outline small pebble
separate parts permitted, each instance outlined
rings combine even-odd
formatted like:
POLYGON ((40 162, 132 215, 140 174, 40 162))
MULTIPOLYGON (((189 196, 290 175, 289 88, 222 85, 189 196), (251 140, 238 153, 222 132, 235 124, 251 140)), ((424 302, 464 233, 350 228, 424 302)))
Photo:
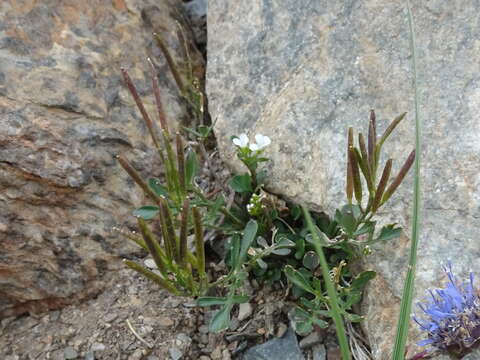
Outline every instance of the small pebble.
POLYGON ((226 349, 222 351, 222 360, 231 360, 231 356, 229 351, 230 350, 226 349))
POLYGON ((136 349, 128 358, 128 360, 141 360, 143 356, 143 353, 141 349, 136 349))
POLYGON ((95 360, 94 352, 93 351, 89 351, 86 353, 85 354, 84 360, 95 360))
POLYGON ((151 269, 156 269, 157 267, 154 260, 150 258, 149 258, 144 261, 145 266, 151 269))
POLYGON ((107 323, 113 322, 117 317, 118 315, 114 313, 108 313, 110 314, 106 314, 104 318, 104 321, 107 323))
POLYGON ((184 355, 178 347, 173 347, 169 349, 169 353, 172 360, 179 360, 184 355))
POLYGON ((172 319, 165 317, 160 317, 157 322, 159 326, 164 327, 172 327, 170 326, 174 325, 174 321, 172 319))
POLYGON ((208 334, 209 332, 209 327, 206 325, 201 325, 198 330, 199 330, 200 333, 204 334, 208 334))
POLYGON ((106 348, 104 344, 100 343, 96 343, 98 342, 94 343, 93 343, 91 347, 91 351, 97 352, 104 351, 106 348))
POLYGON ((239 305, 239 310, 238 317, 237 317, 239 321, 242 321, 246 319, 252 314, 253 310, 252 305, 249 303, 243 303, 239 305))
POLYGON ((69 346, 64 349, 64 359, 67 360, 71 359, 75 359, 78 357, 78 353, 73 347, 69 346))

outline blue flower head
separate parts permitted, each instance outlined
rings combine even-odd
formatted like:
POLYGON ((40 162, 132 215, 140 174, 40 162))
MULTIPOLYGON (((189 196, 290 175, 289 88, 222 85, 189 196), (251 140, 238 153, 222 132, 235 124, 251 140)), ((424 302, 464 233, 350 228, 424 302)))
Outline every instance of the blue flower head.
POLYGON ((462 355, 469 352, 480 343, 480 299, 479 295, 475 290, 473 284, 473 273, 470 273, 469 281, 463 284, 459 282, 452 272, 452 266, 449 261, 446 267, 445 265, 444 270, 448 277, 448 282, 445 289, 429 290, 429 298, 422 303, 417 304, 424 314, 421 318, 415 317, 413 319, 427 335, 426 339, 419 342, 418 345, 423 346, 429 345, 434 348, 448 352, 453 354, 462 355))

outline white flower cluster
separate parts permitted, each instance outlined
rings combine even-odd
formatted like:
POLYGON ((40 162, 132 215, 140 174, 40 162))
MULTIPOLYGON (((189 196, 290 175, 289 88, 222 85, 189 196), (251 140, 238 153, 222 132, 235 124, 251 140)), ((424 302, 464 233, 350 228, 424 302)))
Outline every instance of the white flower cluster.
POLYGON ((250 142, 248 136, 244 133, 243 133, 238 137, 233 138, 233 142, 237 147, 244 148, 248 147, 251 151, 258 151, 264 148, 270 144, 271 144, 271 142, 270 137, 259 134, 255 135, 255 139, 256 143, 248 143, 250 142))

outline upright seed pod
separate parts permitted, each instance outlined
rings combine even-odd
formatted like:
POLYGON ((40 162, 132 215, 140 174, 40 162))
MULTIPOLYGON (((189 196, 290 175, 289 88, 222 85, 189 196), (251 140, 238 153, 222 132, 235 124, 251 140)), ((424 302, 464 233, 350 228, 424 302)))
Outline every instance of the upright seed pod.
POLYGON ((159 119, 162 130, 164 130, 167 134, 169 133, 168 126, 165 113, 163 107, 161 99, 160 93, 157 76, 157 72, 153 63, 151 59, 147 58, 148 62, 149 62, 152 74, 152 85, 156 103, 158 114, 159 119))
POLYGON ((169 243, 169 245, 171 248, 173 258, 178 265, 180 262, 180 257, 179 259, 180 254, 179 243, 177 245, 177 239, 174 228, 172 216, 170 210, 166 201, 162 199, 160 202, 160 211, 162 215, 164 223, 165 229, 166 238, 164 240, 169 243))
POLYGON ((196 248, 197 268, 199 275, 200 279, 202 280, 206 279, 205 260, 204 242, 203 233, 203 228, 201 222, 201 217, 199 212, 197 208, 193 206, 192 211, 194 221, 195 241, 196 248))
POLYGON ((181 216, 180 239, 180 264, 183 268, 187 262, 187 248, 188 230, 188 226, 189 204, 189 200, 185 199, 182 210, 181 216))
POLYGON ((186 181, 185 179, 186 177, 185 172, 186 174, 185 161, 184 150, 184 146, 182 138, 180 134, 177 134, 176 138, 177 156, 178 176, 179 180, 179 184, 182 195, 184 197, 186 193, 186 181))
POLYGON ((362 200, 362 186, 361 181, 358 164, 356 159, 355 150, 352 146, 349 150, 349 156, 352 169, 352 174, 354 191, 355 197, 358 203, 361 204, 362 200))
POLYGON ((167 275, 167 268, 162 258, 165 256, 159 245, 157 240, 150 230, 147 225, 143 219, 139 217, 138 220, 138 224, 144 240, 153 259, 158 268, 162 274, 167 275))
MULTIPOLYGON (((372 109, 370 113, 370 117, 368 137, 368 162, 369 162, 372 175, 375 177, 376 173, 376 153, 375 155, 376 141, 377 136, 376 133, 376 116, 374 110, 372 109)), ((372 180, 375 181, 375 179, 372 180)))
POLYGON ((149 116, 144 107, 144 106, 132 81, 126 70, 122 67, 121 71, 123 75, 124 80, 139 110, 149 131, 151 137, 157 149, 160 149, 160 144, 155 130, 152 122, 149 116))
POLYGON ((353 177, 352 166, 350 158, 350 148, 353 147, 353 129, 351 126, 348 130, 347 152, 347 170, 346 187, 346 191, 347 199, 350 205, 352 203, 353 191, 353 177))
POLYGON ((413 150, 402 167, 400 171, 396 177, 390 185, 385 192, 384 196, 382 198, 381 204, 384 204, 393 194, 405 177, 413 163, 415 158, 415 150, 413 150))
POLYGON ((378 209, 380 206, 382 197, 388 182, 390 175, 392 167, 393 160, 389 159, 386 163, 378 186, 376 191, 374 200, 372 206, 372 212, 375 213, 378 209))
POLYGON ((153 33, 155 39, 156 39, 157 43, 165 58, 176 83, 183 97, 186 95, 185 87, 182 79, 179 73, 178 68, 171 55, 169 50, 161 36, 157 33, 153 33))

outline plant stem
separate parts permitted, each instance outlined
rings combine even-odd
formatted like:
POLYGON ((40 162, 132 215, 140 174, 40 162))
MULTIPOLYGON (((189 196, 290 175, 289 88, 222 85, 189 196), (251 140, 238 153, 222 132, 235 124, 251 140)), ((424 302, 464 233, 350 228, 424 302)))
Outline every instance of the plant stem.
POLYGON ((418 241, 420 229, 420 173, 421 143, 421 123, 419 111, 419 94, 417 76, 417 70, 416 47, 414 23, 409 1, 407 0, 407 5, 410 34, 410 43, 412 54, 412 59, 413 75, 415 94, 415 145, 416 153, 414 167, 415 171, 414 184, 413 218, 411 242, 409 262, 403 293, 401 305, 401 310, 397 326, 397 330, 393 355, 392 360, 403 360, 405 355, 405 348, 407 340, 414 286, 416 267, 418 241))
POLYGON ((317 232, 313 223, 309 212, 305 205, 302 205, 304 216, 311 234, 314 240, 314 247, 319 257, 323 278, 325 282, 331 308, 332 312, 332 316, 336 330, 342 357, 342 360, 351 360, 351 355, 346 334, 346 332, 343 320, 337 300, 337 293, 330 277, 328 264, 321 245, 317 232))
MULTIPOLYGON (((219 208, 219 211, 227 217, 238 225, 243 225, 243 222, 230 212, 226 207, 223 206, 219 208)), ((205 196, 198 188, 194 187, 193 190, 196 195, 200 197, 200 199, 210 206, 212 203, 212 201, 208 200, 205 196)))

